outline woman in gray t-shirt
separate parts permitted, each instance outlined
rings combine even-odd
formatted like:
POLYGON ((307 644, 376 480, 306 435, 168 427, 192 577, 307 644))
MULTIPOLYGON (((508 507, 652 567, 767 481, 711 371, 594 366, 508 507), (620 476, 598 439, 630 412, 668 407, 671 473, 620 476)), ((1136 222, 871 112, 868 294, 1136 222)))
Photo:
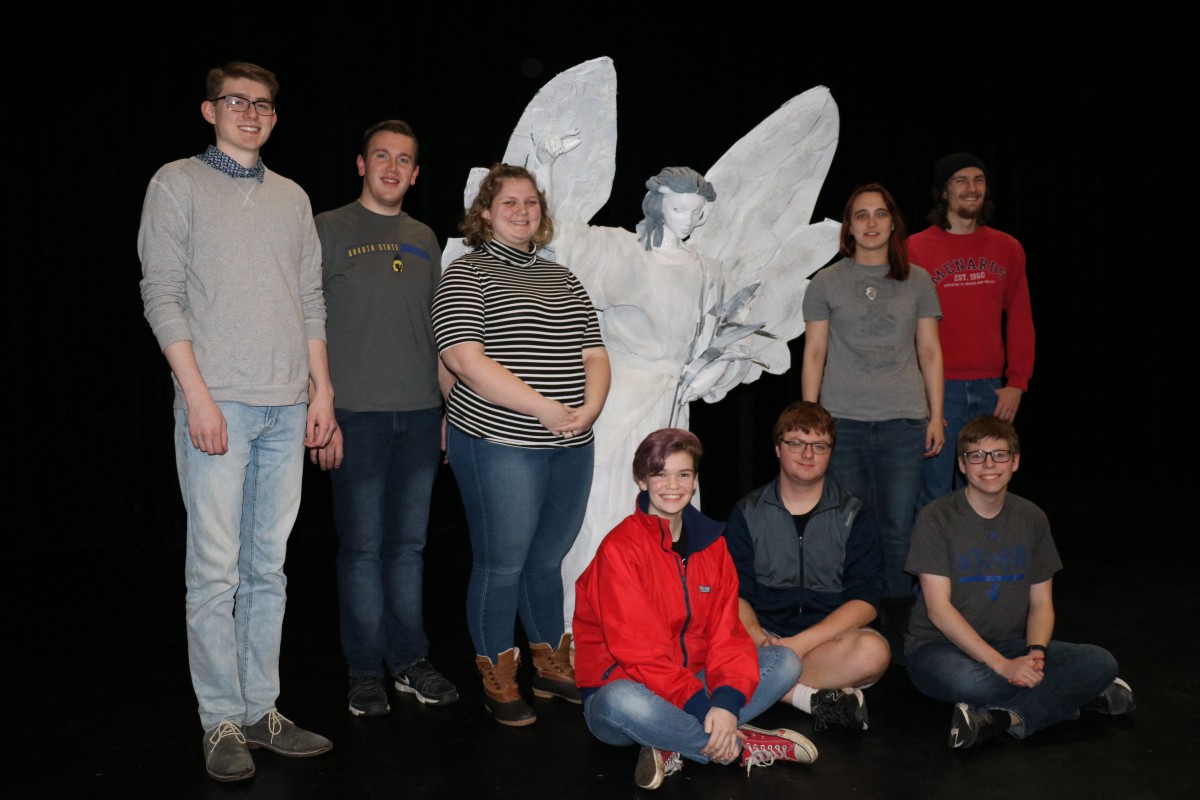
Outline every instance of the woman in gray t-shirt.
POLYGON ((913 580, 904 570, 924 458, 936 455, 944 444, 942 355, 938 337, 939 303, 929 274, 908 264, 905 231, 894 200, 884 187, 874 182, 855 191, 845 205, 840 251, 845 258, 815 274, 802 304, 806 324, 802 384, 803 399, 821 403, 836 418, 838 439, 829 470, 834 479, 873 507, 880 524, 885 554, 885 597, 898 601, 902 618, 884 622, 901 636, 913 595, 913 580))

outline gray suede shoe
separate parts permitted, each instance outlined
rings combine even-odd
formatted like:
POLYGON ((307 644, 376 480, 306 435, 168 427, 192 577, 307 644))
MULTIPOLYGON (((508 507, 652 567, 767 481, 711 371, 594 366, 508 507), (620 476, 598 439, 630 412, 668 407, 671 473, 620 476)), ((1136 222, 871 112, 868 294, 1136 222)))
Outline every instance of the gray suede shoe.
POLYGON ((252 778, 255 772, 255 766, 247 747, 246 739, 241 729, 233 721, 226 720, 204 733, 203 748, 207 772, 213 779, 223 782, 230 782, 252 778))
POLYGON ((257 722, 247 726, 243 730, 247 747, 254 749, 264 747, 280 755, 291 757, 310 757, 329 751, 332 747, 332 743, 324 737, 300 728, 273 708, 257 722))

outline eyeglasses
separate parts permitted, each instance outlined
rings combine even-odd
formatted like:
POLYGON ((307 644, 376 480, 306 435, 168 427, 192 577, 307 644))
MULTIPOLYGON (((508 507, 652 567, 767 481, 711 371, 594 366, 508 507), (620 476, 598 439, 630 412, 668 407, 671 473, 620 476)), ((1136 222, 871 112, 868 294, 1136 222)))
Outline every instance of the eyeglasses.
POLYGON ((781 444, 785 445, 791 453, 802 454, 806 448, 810 448, 815 455, 826 455, 831 451, 832 445, 827 442, 808 442, 800 440, 781 440, 781 444))
POLYGON ((967 463, 976 465, 983 464, 989 456, 994 463, 1004 463, 1009 461, 1016 451, 1003 449, 988 451, 981 450, 975 451, 968 451, 961 454, 963 458, 967 463))
POLYGON ((274 115, 276 108, 276 104, 272 101, 261 100, 253 101, 243 97, 235 95, 227 95, 209 99, 211 103, 222 100, 226 103, 228 109, 233 112, 238 113, 244 113, 248 108, 252 104, 260 115, 274 115))

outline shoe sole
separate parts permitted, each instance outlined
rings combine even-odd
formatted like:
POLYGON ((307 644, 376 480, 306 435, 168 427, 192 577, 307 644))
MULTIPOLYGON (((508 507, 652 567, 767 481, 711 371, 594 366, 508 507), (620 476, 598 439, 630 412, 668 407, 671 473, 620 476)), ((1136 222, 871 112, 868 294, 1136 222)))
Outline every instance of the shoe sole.
POLYGON ((969 706, 965 703, 957 703, 952 714, 952 722, 949 734, 948 744, 953 749, 965 749, 970 747, 974 744, 977 737, 977 732, 973 731, 971 724, 972 720, 969 710, 969 706), (959 738, 960 727, 965 729, 969 737, 959 738))
POLYGON ((1111 714, 1117 715, 1126 714, 1136 710, 1136 699, 1133 694, 1132 690, 1128 683, 1119 677, 1114 680, 1114 683, 1120 685, 1126 691, 1129 702, 1128 706, 1118 711, 1110 711, 1111 714))
POLYGON ((412 694, 421 704, 438 705, 448 705, 458 701, 460 699, 457 691, 440 699, 427 697, 411 686, 396 681, 394 685, 397 691, 406 694, 412 694))
POLYGON ((772 736, 790 741, 795 745, 793 749, 797 763, 814 763, 818 757, 818 750, 811 741, 799 733, 786 729, 780 729, 768 730, 749 725, 741 725, 739 728, 766 735, 772 736))
POLYGON ((302 752, 287 750, 265 743, 247 740, 247 747, 252 750, 261 748, 269 750, 277 754, 285 757, 300 758, 306 758, 316 756, 330 751, 333 746, 331 742, 325 747, 311 751, 302 752))
POLYGON ((638 761, 635 769, 635 785, 646 790, 655 790, 661 786, 665 778, 665 773, 662 763, 654 753, 652 748, 643 747, 639 753, 638 761))
POLYGON ((254 777, 256 769, 252 766, 247 772, 235 774, 221 774, 206 770, 209 777, 219 782, 228 783, 249 779, 254 777))
POLYGON ((579 696, 572 697, 549 690, 533 688, 532 692, 535 697, 546 699, 558 698, 577 705, 582 705, 582 700, 579 696))
MULTIPOLYGON (((484 706, 487 711, 492 714, 496 722, 507 727, 524 727, 534 724, 537 720, 537 716, 529 709, 530 714, 527 718, 507 719, 501 717, 497 712, 497 709, 485 702, 484 706)), ((515 703, 520 703, 524 705, 523 701, 512 701, 515 703)))
POLYGON ((856 697, 859 703, 855 711, 854 718, 856 722, 861 723, 861 730, 868 730, 868 712, 865 698, 860 690, 853 689, 846 693, 856 697))
POLYGON ((389 705, 385 704, 382 708, 356 708, 352 703, 349 707, 349 711, 353 716, 358 717, 366 716, 368 717, 383 716, 389 714, 391 710, 389 705))

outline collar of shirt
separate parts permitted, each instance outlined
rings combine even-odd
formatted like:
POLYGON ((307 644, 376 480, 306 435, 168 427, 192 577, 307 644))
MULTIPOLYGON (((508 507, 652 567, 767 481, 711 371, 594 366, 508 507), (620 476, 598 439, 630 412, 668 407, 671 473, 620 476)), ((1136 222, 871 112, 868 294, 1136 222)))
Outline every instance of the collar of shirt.
POLYGON ((260 156, 256 166, 252 168, 247 168, 243 166, 215 146, 210 144, 204 152, 196 157, 202 162, 233 178, 254 178, 261 184, 265 179, 265 167, 260 156))
POLYGON ((531 265, 537 260, 538 254, 537 249, 524 252, 507 246, 496 240, 484 242, 482 248, 498 259, 516 267, 526 267, 531 265))

